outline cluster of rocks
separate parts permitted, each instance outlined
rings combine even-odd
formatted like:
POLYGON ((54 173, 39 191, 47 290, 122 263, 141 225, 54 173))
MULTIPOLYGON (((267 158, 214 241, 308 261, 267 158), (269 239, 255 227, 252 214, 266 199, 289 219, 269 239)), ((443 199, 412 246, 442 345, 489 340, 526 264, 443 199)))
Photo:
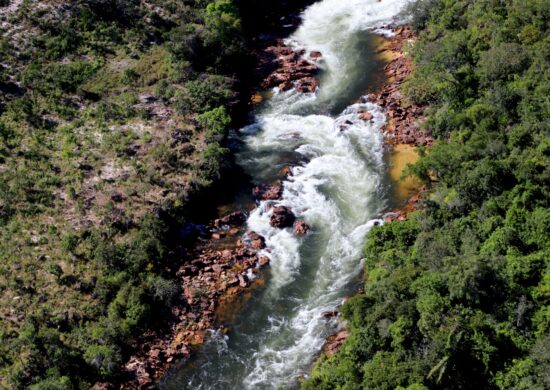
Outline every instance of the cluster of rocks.
POLYGON ((328 356, 332 356, 338 352, 345 341, 350 335, 349 331, 345 330, 341 330, 341 331, 334 335, 328 337, 325 344, 323 348, 323 352, 328 356))
POLYGON ((284 228, 293 226, 293 225, 296 220, 295 216, 291 209, 286 206, 274 206, 272 209, 272 213, 270 219, 270 225, 274 227, 282 229, 284 228))
POLYGON ((419 122, 423 117, 425 107, 405 102, 404 98, 401 92, 401 85, 412 71, 412 63, 411 59, 403 55, 402 49, 405 42, 414 40, 415 36, 412 30, 408 26, 395 30, 395 36, 389 39, 387 47, 382 51, 388 51, 393 59, 386 64, 384 70, 389 82, 384 85, 378 93, 372 93, 368 95, 369 100, 384 107, 389 120, 385 130, 390 134, 390 143, 399 144, 409 144, 419 146, 428 146, 433 144, 434 140, 432 136, 424 132, 419 126, 419 122))
MULTIPOLYGON (((298 220, 292 210, 289 207, 282 205, 271 207, 270 225, 276 228, 282 229, 293 226, 294 232, 297 236, 305 236, 308 232, 310 228, 303 220, 298 220)), ((274 184, 264 184, 257 186, 253 189, 253 195, 259 200, 268 200, 273 201, 282 199, 283 185, 279 182, 278 182, 274 184)), ((289 174, 290 168, 284 172, 285 176, 289 174)))
POLYGON ((283 91, 286 91, 294 88, 297 92, 306 93, 316 92, 315 91, 319 85, 315 76, 318 71, 318 66, 314 63, 319 60, 322 56, 321 52, 315 51, 308 54, 309 60, 304 58, 306 51, 296 51, 279 40, 276 45, 270 46, 265 50, 263 62, 271 63, 275 68, 263 81, 261 85, 263 89, 268 89, 276 87, 283 91))
MULTIPOLYGON (((239 293, 252 283, 251 277, 269 264, 269 257, 261 255, 260 251, 266 248, 266 239, 255 231, 248 231, 239 238, 230 249, 215 250, 212 242, 235 235, 242 231, 242 226, 246 221, 246 213, 238 211, 212 221, 208 227, 210 238, 196 253, 191 259, 183 264, 176 273, 182 289, 180 300, 172 309, 173 318, 171 328, 163 334, 153 332, 144 336, 136 354, 132 356, 125 366, 126 375, 130 378, 123 387, 127 389, 134 388, 145 389, 154 388, 154 383, 166 370, 170 363, 190 355, 192 347, 203 343, 209 330, 214 329, 216 325, 216 313, 221 301, 239 293)), ((310 228, 304 221, 297 219, 293 212, 286 206, 272 206, 270 224, 278 228, 293 227, 296 235, 303 236, 307 234, 310 228)), ((256 186, 253 190, 254 196, 259 200, 277 201, 282 198, 283 186, 279 183, 256 186)))
POLYGON ((260 200, 277 200, 281 199, 283 190, 283 185, 279 182, 274 184, 264 184, 254 187, 252 191, 254 197, 260 200))
MULTIPOLYGON (((203 343, 208 331, 215 327, 215 314, 221 299, 235 295, 251 284, 250 276, 269 264, 269 257, 259 255, 260 250, 265 248, 265 238, 254 232, 249 232, 237 241, 234 249, 217 250, 209 249, 208 245, 189 261, 182 265, 176 274, 181 282, 182 292, 179 304, 173 306, 172 313, 174 317, 168 336, 151 334, 150 337, 145 336, 137 354, 132 357, 125 366, 126 374, 134 379, 125 383, 124 388, 137 388, 141 389, 154 388, 153 384, 173 361, 190 355, 192 347, 203 343)), ((237 228, 246 221, 245 213, 237 212, 214 221, 212 225, 222 228, 237 228)))
MULTIPOLYGON (((281 205, 271 207, 270 225, 281 229, 289 227, 293 227, 294 231, 297 236, 305 236, 311 228, 302 220, 297 219, 295 215, 289 207, 281 205)), ((262 184, 253 188, 252 192, 256 199, 261 200, 273 201, 282 199, 283 187, 282 182, 277 182, 273 184, 262 184)), ((284 167, 280 174, 285 177, 290 175, 291 171, 289 167, 284 167)))

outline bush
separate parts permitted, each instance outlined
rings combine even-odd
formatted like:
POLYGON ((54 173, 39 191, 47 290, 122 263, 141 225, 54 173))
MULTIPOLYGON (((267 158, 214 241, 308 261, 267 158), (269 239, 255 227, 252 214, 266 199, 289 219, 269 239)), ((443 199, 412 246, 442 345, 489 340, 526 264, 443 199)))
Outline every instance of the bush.
POLYGON ((547 208, 549 160, 546 113, 537 91, 549 90, 548 78, 542 77, 541 47, 547 45, 547 22, 541 9, 543 2, 480 2, 465 0, 412 2, 408 8, 416 28, 424 29, 412 49, 416 70, 403 88, 413 101, 431 104, 425 125, 439 140, 409 171, 424 181, 428 189, 421 204, 422 209, 409 216, 409 220, 376 227, 370 232, 365 249, 366 278, 364 292, 346 302, 341 311, 348 324, 351 334, 338 355, 320 359, 303 388, 436 389, 490 388, 511 389, 542 389, 547 387, 548 351, 548 242, 550 214, 547 208), (520 42, 523 33, 527 39, 520 42))
POLYGON ((227 126, 231 123, 231 119, 223 105, 212 110, 203 113, 198 116, 198 121, 202 128, 205 130, 207 139, 209 141, 219 141, 225 137, 227 132, 227 126))
POLYGON ((409 23, 417 32, 425 28, 428 21, 430 20, 431 14, 434 10, 440 3, 441 0, 412 0, 407 3, 402 12, 402 16, 409 19, 409 23))
POLYGON ((226 77, 220 76, 208 75, 200 79, 191 81, 184 84, 185 92, 180 98, 179 107, 180 111, 184 113, 191 111, 201 113, 212 110, 217 107, 222 106, 227 106, 230 102, 233 96, 231 89, 232 81, 226 77))

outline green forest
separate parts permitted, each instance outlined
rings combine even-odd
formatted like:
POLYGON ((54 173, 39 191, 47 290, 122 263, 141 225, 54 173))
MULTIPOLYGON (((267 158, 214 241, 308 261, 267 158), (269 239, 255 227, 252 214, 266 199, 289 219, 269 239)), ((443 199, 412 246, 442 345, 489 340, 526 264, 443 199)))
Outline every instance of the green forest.
POLYGON ((180 290, 173 276, 179 260, 178 246, 168 244, 185 221, 194 198, 216 183, 226 162, 227 150, 222 145, 238 97, 237 70, 247 63, 242 57, 245 45, 239 9, 230 0, 202 1, 81 0, 69 2, 23 0, 16 12, 10 12, 11 1, 1 1, 2 34, 0 49, 0 388, 23 389, 85 389, 100 381, 116 381, 139 332, 168 315, 171 302, 180 290))
POLYGON ((364 250, 366 262, 364 292, 350 299, 341 309, 351 335, 337 355, 320 358, 309 378, 301 385, 305 389, 507 389, 550 389, 550 212, 549 208, 550 152, 550 37, 548 30, 550 4, 548 0, 421 0, 408 5, 407 15, 420 37, 411 49, 416 71, 403 87, 410 102, 426 104, 430 106, 424 126, 439 140, 428 150, 421 150, 422 157, 407 173, 421 178, 427 187, 421 207, 404 222, 387 224, 373 229, 364 250))
MULTIPOLYGON (((183 294, 175 276, 187 247, 179 231, 211 202, 225 173, 232 168, 232 157, 225 143, 229 127, 240 121, 246 111, 256 60, 252 47, 260 31, 309 1, 199 0, 0 0, 0 389, 58 390, 88 389, 98 382, 123 383, 122 369, 145 330, 165 325, 173 303, 183 294)), ((422 158, 405 173, 419 178, 427 187, 418 210, 406 220, 373 228, 364 249, 365 265, 364 291, 340 308, 351 335, 335 356, 322 355, 301 387, 305 389, 381 389, 396 390, 455 389, 550 389, 550 214, 549 201, 550 159, 550 0, 417 0, 410 3, 402 15, 418 33, 418 40, 408 48, 416 68, 402 88, 409 102, 428 106, 424 127, 438 139, 432 147, 418 149, 422 158)))

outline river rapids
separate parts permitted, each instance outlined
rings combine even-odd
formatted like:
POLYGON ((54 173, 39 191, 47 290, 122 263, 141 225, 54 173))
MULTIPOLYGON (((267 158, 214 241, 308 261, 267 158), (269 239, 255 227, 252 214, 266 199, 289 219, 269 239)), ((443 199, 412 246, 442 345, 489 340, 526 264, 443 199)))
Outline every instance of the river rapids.
POLYGON ((264 287, 256 292, 230 325, 229 335, 213 332, 209 340, 192 359, 174 370, 161 383, 162 389, 261 389, 294 388, 299 385, 299 379, 308 373, 327 336, 335 332, 338 326, 336 320, 323 318, 322 313, 335 310, 357 288, 362 267, 361 256, 365 237, 388 202, 382 129, 386 119, 381 107, 361 99, 361 95, 383 71, 375 57, 373 43, 374 33, 386 33, 381 27, 392 22, 407 0, 322 0, 307 8, 302 15, 302 22, 287 43, 298 49, 322 52, 320 87, 315 93, 275 92, 273 97, 257 108, 253 123, 237 132, 243 145, 237 154, 237 161, 256 183, 269 183, 277 178, 281 169, 287 164, 292 167, 292 175, 285 179, 283 197, 280 201, 264 201, 249 216, 247 228, 265 236, 267 247, 263 253, 271 258, 270 267, 266 272, 264 287), (273 204, 287 206, 312 228, 306 237, 297 237, 290 228, 281 230, 269 226, 270 209, 273 204), (374 115, 371 121, 360 120, 357 113, 363 110, 374 115))

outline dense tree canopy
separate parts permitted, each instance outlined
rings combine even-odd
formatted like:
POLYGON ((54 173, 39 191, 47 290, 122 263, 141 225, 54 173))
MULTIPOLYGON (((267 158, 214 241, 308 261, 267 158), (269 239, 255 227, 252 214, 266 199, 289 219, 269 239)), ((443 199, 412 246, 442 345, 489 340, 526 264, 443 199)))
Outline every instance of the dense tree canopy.
POLYGON ((365 247, 366 267, 365 291, 348 302, 341 310, 352 333, 341 351, 333 357, 322 357, 303 385, 304 389, 544 389, 550 387, 550 213, 549 209, 550 149, 549 127, 550 123, 550 37, 548 29, 550 2, 543 0, 523 1, 419 0, 407 8, 421 36, 411 51, 417 68, 404 88, 411 101, 430 104, 426 126, 439 140, 409 171, 425 181, 429 188, 421 208, 404 223, 391 223, 373 229, 365 247))

